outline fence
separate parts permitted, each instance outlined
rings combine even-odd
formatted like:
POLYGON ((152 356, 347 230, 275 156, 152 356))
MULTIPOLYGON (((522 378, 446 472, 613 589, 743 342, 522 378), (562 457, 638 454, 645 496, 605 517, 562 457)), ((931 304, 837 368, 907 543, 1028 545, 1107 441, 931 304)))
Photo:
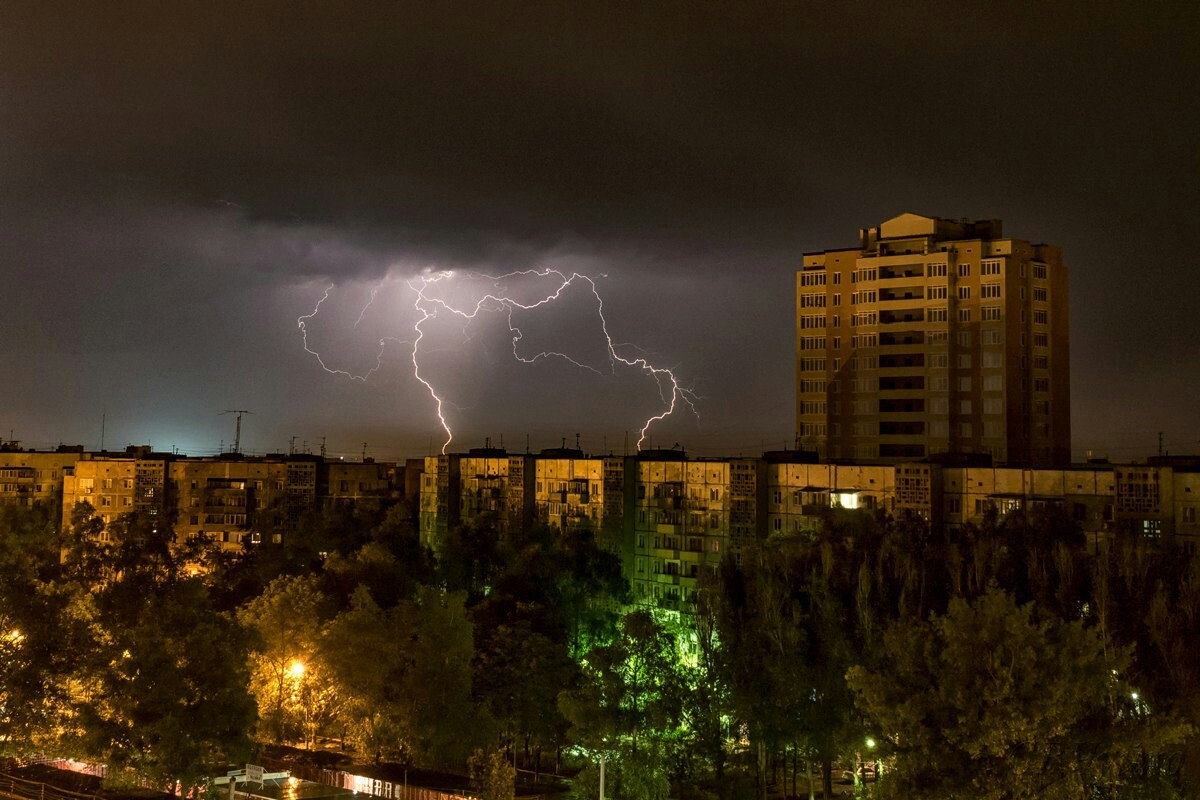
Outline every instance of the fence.
POLYGON ((73 792, 42 782, 23 779, 4 773, 0 773, 0 795, 4 795, 22 800, 101 800, 96 795, 73 792))

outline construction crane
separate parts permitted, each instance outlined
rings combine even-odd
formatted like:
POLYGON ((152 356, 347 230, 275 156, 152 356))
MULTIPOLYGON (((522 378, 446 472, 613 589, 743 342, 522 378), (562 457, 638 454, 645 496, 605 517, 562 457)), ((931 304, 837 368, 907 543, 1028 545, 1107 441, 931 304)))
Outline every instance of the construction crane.
POLYGON ((241 454, 240 446, 240 442, 242 415, 253 413, 247 410, 226 410, 220 415, 232 414, 236 414, 236 432, 233 453, 241 454))

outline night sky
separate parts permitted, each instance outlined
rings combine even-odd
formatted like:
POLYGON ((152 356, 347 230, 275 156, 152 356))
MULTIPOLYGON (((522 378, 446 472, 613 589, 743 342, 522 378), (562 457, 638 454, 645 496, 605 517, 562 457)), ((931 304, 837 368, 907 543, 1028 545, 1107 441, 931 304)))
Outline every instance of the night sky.
MULTIPOLYGON (((35 3, 0 5, 0 368, 0 429, 32 447, 99 442, 103 414, 109 448, 135 443, 211 453, 234 435, 227 409, 246 409, 243 448, 260 453, 327 439, 332 454, 420 455, 442 443, 431 396, 412 374, 413 294, 406 282, 426 270, 455 270, 447 298, 466 303, 481 284, 469 274, 549 267, 595 276, 614 342, 676 372, 699 396, 699 419, 683 412, 650 429, 656 448, 680 443, 698 455, 750 453, 791 442, 794 425, 794 272, 803 252, 856 244, 858 229, 907 211, 950 217, 1003 218, 1007 236, 1062 245, 1070 271, 1074 451, 1130 460, 1154 452, 1160 429, 1171 452, 1200 451, 1200 258, 1193 243, 1200 211, 1200 3, 713 4, 303 3, 35 3), (393 337, 367 383, 327 374, 303 349, 296 318, 310 312, 331 283, 330 298, 308 325, 309 343, 331 367, 362 373, 375 365, 381 337, 393 337)), ((561 361, 514 362, 503 315, 483 314, 469 326, 440 319, 427 327, 421 369, 446 398, 457 450, 502 438, 509 449, 552 446, 581 433, 585 449, 617 451, 663 403, 653 383, 632 369, 608 370, 594 299, 569 290, 555 306, 521 316, 523 354, 559 348, 606 373, 600 376, 561 361)), ((545 286, 530 282, 514 289, 529 299, 545 286)))

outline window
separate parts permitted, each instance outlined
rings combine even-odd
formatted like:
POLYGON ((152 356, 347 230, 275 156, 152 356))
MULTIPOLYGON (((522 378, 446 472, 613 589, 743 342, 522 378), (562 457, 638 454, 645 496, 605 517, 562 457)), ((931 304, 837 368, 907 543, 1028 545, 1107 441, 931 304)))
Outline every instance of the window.
POLYGON ((971 295, 971 287, 967 286, 959 286, 958 289, 958 298, 961 300, 970 299, 971 295))
POLYGON ((948 413, 949 409, 949 402, 947 398, 943 397, 939 398, 933 398, 930 402, 930 409, 931 413, 937 415, 937 414, 944 415, 948 413))
POLYGON ((971 316, 970 309, 959 309, 959 322, 970 322, 971 316))
POLYGON ((998 260, 993 260, 989 261, 982 261, 980 271, 981 275, 999 275, 1001 272, 1001 262, 998 260))
POLYGON ((1042 309, 1038 309, 1034 311, 1034 322, 1037 324, 1048 324, 1048 314, 1046 310, 1042 309))
POLYGON ((958 264, 958 275, 961 277, 965 277, 970 276, 971 272, 971 268, 970 264, 964 263, 958 264))
POLYGON ((877 290, 862 290, 851 294, 851 304, 868 303, 872 303, 877 301, 877 290))
POLYGON ((1002 424, 998 421, 985 421, 983 424, 983 434, 985 438, 995 439, 1002 438, 1003 434, 1002 424))
POLYGON ((1034 263, 1032 268, 1033 272, 1033 277, 1036 279, 1045 279, 1047 276, 1047 268, 1045 264, 1039 263, 1034 263))
POLYGON ((806 272, 801 274, 801 286, 816 286, 825 285, 826 281, 826 272, 806 272))
POLYGON ((826 346, 826 341, 825 337, 813 337, 807 336, 801 338, 801 350, 824 350, 826 346))
POLYGON ((983 378, 983 389, 986 391, 1003 391, 1003 378, 999 375, 988 375, 983 378))
POLYGON ((833 273, 833 285, 840 285, 841 281, 841 273, 833 273))
POLYGON ((930 436, 937 438, 947 438, 949 435, 949 423, 944 420, 930 422, 930 436))
POLYGON ((1042 393, 1049 392, 1049 379, 1045 378, 1035 378, 1033 382, 1035 392, 1040 392, 1042 393))
POLYGON ((1002 355, 1000 352, 992 351, 985 351, 982 355, 982 366, 985 368, 998 368, 1002 367, 1002 355))
POLYGON ((946 353, 934 353, 930 355, 929 363, 931 368, 949 368, 949 355, 946 353))
POLYGON ((949 376, 933 376, 930 381, 930 388, 934 391, 949 391, 949 376))
POLYGON ((1035 355, 1033 358, 1033 364, 1035 368, 1045 369, 1049 369, 1049 363, 1048 356, 1042 355, 1035 355))
POLYGON ((807 329, 826 328, 826 319, 823 315, 819 316, 809 315, 801 316, 801 323, 800 327, 803 329, 807 329))
POLYGON ((801 393, 824 393, 826 390, 826 382, 823 380, 801 380, 801 393))
MULTIPOLYGON (((958 381, 959 392, 966 392, 971 391, 971 377, 960 377, 958 381)), ((969 404, 969 400, 965 402, 969 404)), ((967 413, 968 409, 963 413, 967 413)))
POLYGON ((826 303, 826 295, 822 293, 806 293, 801 295, 801 308, 816 307, 825 307, 826 303))
POLYGON ((967 369, 971 368, 972 362, 971 354, 960 354, 958 360, 958 369, 967 369))
POLYGON ((1033 337, 1033 342, 1034 346, 1044 347, 1048 347, 1048 334, 1043 332, 1039 333, 1035 333, 1033 337))
POLYGON ((1035 287, 1033 291, 1034 300, 1040 302, 1047 302, 1048 298, 1048 290, 1044 287, 1035 287))
POLYGON ((927 289, 927 299, 947 299, 948 286, 943 285, 932 286, 927 289))
POLYGON ((984 345, 1000 345, 1002 342, 1002 332, 998 329, 990 329, 982 332, 982 340, 984 345))
POLYGON ((928 275, 932 277, 945 277, 947 274, 947 264, 943 263, 936 263, 928 265, 928 275))
POLYGON ((832 348, 836 350, 841 348, 841 344, 840 337, 833 337, 832 342, 832 348))
POLYGON ((928 310, 928 320, 931 322, 946 322, 948 319, 948 309, 945 307, 939 307, 937 308, 932 308, 928 310))
POLYGON ((973 427, 971 422, 962 422, 960 425, 960 436, 968 438, 973 436, 973 427))
POLYGON ((1003 414, 1003 401, 998 398, 986 398, 983 402, 983 414, 994 415, 1003 414))
POLYGON ((927 332, 926 338, 928 343, 933 344, 944 344, 948 343, 948 331, 944 329, 940 330, 932 331, 927 332))
POLYGON ((984 306, 981 310, 981 317, 982 321, 1000 321, 1001 317, 1001 310, 999 306, 984 306))
POLYGON ((800 371, 804 372, 813 371, 825 371, 825 359, 809 358, 802 358, 800 361, 800 371))
POLYGON ((960 497, 950 497, 948 500, 948 509, 950 513, 955 514, 961 513, 962 507, 962 502, 960 497))
POLYGON ((1196 524, 1197 515, 1195 506, 1184 506, 1182 510, 1183 512, 1183 522, 1186 524, 1196 524))
POLYGON ((997 299, 1001 297, 1001 286, 997 283, 990 283, 981 285, 980 297, 987 298, 997 299))
POLYGON ((856 326, 863 325, 874 325, 878 323, 878 314, 875 310, 868 312, 861 312, 855 313, 852 319, 852 325, 856 326))
POLYGON ((833 300, 832 305, 835 306, 841 306, 841 293, 832 295, 833 300))
POLYGON ((958 337, 959 346, 968 347, 971 345, 971 335, 969 331, 960 331, 958 337))

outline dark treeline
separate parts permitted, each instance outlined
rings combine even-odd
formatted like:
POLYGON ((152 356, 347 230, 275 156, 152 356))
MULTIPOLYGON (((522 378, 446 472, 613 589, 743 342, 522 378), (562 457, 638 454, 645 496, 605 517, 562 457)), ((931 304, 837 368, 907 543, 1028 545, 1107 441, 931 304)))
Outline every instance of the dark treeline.
POLYGON ((619 559, 597 546, 593 532, 533 526, 504 537, 486 516, 447 533, 434 553, 422 547, 407 506, 383 502, 309 512, 277 543, 226 553, 203 541, 175 547, 170 525, 129 514, 105 529, 84 505, 61 527, 48 508, 0 507, 0 753, 76 756, 166 785, 195 786, 269 742, 313 747, 332 738, 362 761, 389 761, 476 775, 482 796, 510 794, 516 770, 568 772, 575 796, 594 797, 603 760, 609 795, 619 798, 829 796, 835 781, 855 775, 868 778, 857 790, 878 797, 1092 798, 1189 796, 1200 757, 1195 725, 1200 715, 1200 562, 1127 536, 1091 543, 1052 510, 1029 517, 1017 513, 943 535, 918 520, 831 510, 820 533, 763 540, 703 577, 692 614, 633 609, 619 559))

